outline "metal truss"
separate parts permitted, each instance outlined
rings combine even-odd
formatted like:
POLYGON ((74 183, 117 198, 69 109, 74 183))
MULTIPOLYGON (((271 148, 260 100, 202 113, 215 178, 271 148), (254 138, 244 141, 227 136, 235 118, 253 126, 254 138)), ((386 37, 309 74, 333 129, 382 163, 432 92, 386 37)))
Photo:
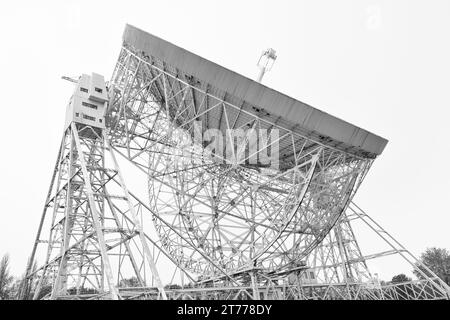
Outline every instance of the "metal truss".
POLYGON ((156 217, 154 223, 165 249, 178 258, 179 266, 204 277, 219 277, 253 267, 261 268, 268 272, 296 267, 326 235, 336 222, 360 184, 372 161, 354 156, 318 143, 260 115, 246 110, 210 93, 214 88, 201 89, 190 80, 176 75, 174 70, 165 70, 147 57, 141 56, 123 47, 110 85, 114 93, 107 112, 111 139, 115 148, 148 176, 149 206, 156 217), (196 141, 195 122, 200 123, 201 134, 207 135, 210 124, 215 123, 217 128, 228 140, 230 132, 243 131, 243 138, 237 146, 220 154, 216 149, 212 157, 204 156, 204 141, 196 141), (267 155, 276 142, 279 146, 278 171, 251 163, 252 156, 267 155), (279 131, 276 140, 250 145, 246 139, 251 132, 275 131, 279 131), (194 143, 183 147, 187 138, 194 143), (223 154, 232 155, 231 160, 223 154))
POLYGON ((416 268, 417 260, 367 215, 351 202, 374 159, 356 156, 350 151, 329 146, 325 137, 311 137, 261 109, 239 101, 215 88, 207 86, 151 57, 124 45, 108 88, 110 98, 106 114, 106 131, 74 123, 65 131, 27 272, 28 283, 37 287, 33 298, 62 299, 415 299, 449 299, 449 288, 428 269, 422 269, 422 280, 396 285, 375 284, 366 261, 389 254, 398 254, 416 268), (372 256, 363 256, 351 227, 355 220, 361 220, 391 246, 392 250, 372 256), (146 201, 128 191, 115 154, 122 157, 147 179, 146 201), (31 267, 37 257, 45 258, 40 267, 33 271, 31 267), (164 281, 161 273, 172 275, 164 281))
MULTIPOLYGON (((284 272, 265 272, 260 269, 245 270, 231 275, 240 283, 238 287, 234 286, 224 278, 198 282, 194 285, 189 285, 185 288, 169 289, 167 293, 170 299, 239 299, 250 300, 269 299, 292 300, 435 300, 450 299, 450 287, 439 278, 416 258, 376 222, 355 204, 351 203, 336 225, 320 245, 316 247, 308 257, 306 265, 284 272), (381 283, 371 275, 367 263, 371 260, 393 255, 397 256, 408 262, 410 266, 421 274, 421 279, 400 283, 381 283), (350 223, 358 220, 363 223, 382 240, 391 249, 379 253, 368 255, 363 255, 358 245, 350 223), (309 277, 310 273, 314 273, 314 278, 309 277)), ((126 295, 133 299, 145 298, 137 293, 135 289, 129 289, 126 295)))
POLYGON ((307 264, 310 268, 310 272, 313 272, 313 279, 320 283, 334 283, 365 282, 369 282, 373 278, 371 274, 354 235, 352 227, 347 217, 347 214, 343 214, 340 218, 338 222, 334 227, 308 257, 307 264))
POLYGON ((329 290, 325 296, 315 298, 372 299, 403 299, 407 300, 430 299, 450 299, 450 287, 404 247, 372 218, 353 202, 351 202, 345 213, 320 245, 315 248, 308 258, 307 264, 311 268, 306 272, 314 272, 314 285, 328 284, 329 290), (373 260, 379 260, 387 256, 394 256, 406 262, 411 268, 420 274, 419 280, 402 283, 381 283, 369 270, 368 263, 373 260), (354 235, 352 224, 358 222, 370 232, 374 232, 380 242, 385 244, 386 250, 368 255, 363 255, 354 235))
POLYGON ((65 131, 49 192, 45 205, 40 225, 30 261, 34 261, 38 250, 43 249, 40 253, 44 253, 45 260, 39 268, 32 272, 30 263, 27 269, 27 278, 36 282, 35 299, 39 297, 43 287, 51 288, 43 298, 56 299, 81 296, 88 293, 110 299, 121 299, 119 289, 122 280, 134 277, 143 287, 151 283, 158 289, 155 298, 167 298, 155 265, 152 253, 156 244, 149 241, 143 232, 139 217, 143 209, 134 203, 126 187, 114 154, 106 138, 92 127, 73 124, 65 131), (109 153, 112 163, 110 168, 106 165, 105 153, 109 153))

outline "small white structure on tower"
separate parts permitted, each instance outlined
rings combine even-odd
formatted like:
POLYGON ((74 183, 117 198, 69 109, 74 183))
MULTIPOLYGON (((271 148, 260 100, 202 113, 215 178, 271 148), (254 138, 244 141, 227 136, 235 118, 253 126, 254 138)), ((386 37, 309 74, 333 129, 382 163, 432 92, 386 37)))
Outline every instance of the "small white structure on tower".
POLYGON ((271 69, 277 57, 276 55, 276 51, 274 49, 270 48, 263 52, 262 53, 257 64, 257 65, 260 69, 260 72, 257 79, 258 82, 261 82, 263 77, 265 73, 271 69))
POLYGON ((106 84, 103 76, 92 72, 91 76, 84 74, 77 80, 77 85, 67 108, 66 115, 65 128, 69 127, 72 122, 97 128, 104 129, 105 127, 105 114, 108 98, 106 84))

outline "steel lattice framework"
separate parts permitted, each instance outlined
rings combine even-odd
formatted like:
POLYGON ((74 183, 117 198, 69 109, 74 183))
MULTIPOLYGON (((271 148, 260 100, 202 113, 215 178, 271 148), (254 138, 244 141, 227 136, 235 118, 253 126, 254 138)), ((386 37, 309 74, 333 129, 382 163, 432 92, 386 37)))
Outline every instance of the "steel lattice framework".
POLYGON ((105 114, 106 130, 74 122, 65 131, 27 272, 30 286, 35 286, 34 298, 40 298, 44 287, 51 288, 43 298, 56 299, 84 298, 103 299, 199 299, 449 299, 450 288, 425 267, 419 268, 414 257, 351 201, 373 162, 373 158, 357 154, 295 130, 263 109, 234 104, 221 89, 203 83, 158 59, 124 43, 108 89, 109 100, 105 114), (423 275, 421 280, 398 285, 382 285, 375 283, 367 265, 368 260, 392 254, 400 255, 423 275), (353 220, 362 220, 392 247, 389 251, 364 257, 352 229, 353 220), (115 154, 120 155, 147 179, 147 200, 143 200, 128 190, 115 154), (219 145, 213 150, 198 136, 210 138, 219 132, 225 137, 226 154, 218 153, 219 145), (161 268, 174 270, 171 279, 164 284, 160 276, 161 268), (267 159, 278 151, 275 169, 256 159, 267 159), (268 138, 252 145, 253 137, 261 132, 268 133, 268 138), (37 269, 31 268, 38 255, 43 261, 37 269), (126 281, 134 278, 133 286, 126 281))
MULTIPOLYGON (((353 195, 371 164, 371 159, 361 159, 317 143, 260 117, 247 113, 244 120, 236 121, 239 114, 239 108, 199 89, 163 70, 124 48, 121 53, 112 83, 118 92, 110 110, 111 135, 115 146, 122 149, 125 156, 148 174, 151 209, 162 219, 155 222, 167 250, 179 257, 181 264, 197 273, 212 275, 219 273, 215 266, 202 258, 205 254, 225 270, 237 270, 259 265, 270 271, 283 269, 302 259, 320 242, 334 224, 353 195), (221 162, 206 158, 199 148, 192 147, 184 152, 179 152, 185 136, 179 132, 194 134, 193 120, 201 121, 221 116, 227 125, 226 132, 233 130, 268 130, 276 127, 279 131, 280 153, 291 155, 289 159, 280 162, 281 171, 266 174, 246 163, 250 156, 238 155, 240 163, 229 161, 221 162), (194 248, 187 246, 186 238, 194 244, 194 248)), ((268 144, 256 147, 255 154, 267 152, 268 144)))

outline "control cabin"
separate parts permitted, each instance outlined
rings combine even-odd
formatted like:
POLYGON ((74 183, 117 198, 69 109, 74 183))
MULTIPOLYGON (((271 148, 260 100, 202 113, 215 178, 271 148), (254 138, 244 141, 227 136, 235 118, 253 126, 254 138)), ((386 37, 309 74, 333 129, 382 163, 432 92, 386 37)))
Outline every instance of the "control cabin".
POLYGON ((79 79, 74 92, 70 100, 66 113, 65 130, 69 127, 72 122, 76 123, 81 135, 86 130, 82 130, 84 127, 89 126, 96 132, 101 134, 101 130, 105 129, 105 115, 108 98, 106 84, 103 76, 92 72, 90 76, 85 74, 81 75, 79 79))

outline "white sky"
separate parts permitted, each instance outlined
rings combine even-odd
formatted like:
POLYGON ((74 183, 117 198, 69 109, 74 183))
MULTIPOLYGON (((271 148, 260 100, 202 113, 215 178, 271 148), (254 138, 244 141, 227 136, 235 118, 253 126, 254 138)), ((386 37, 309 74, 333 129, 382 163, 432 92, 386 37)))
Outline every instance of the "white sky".
MULTIPOLYGON (((450 93, 450 2, 445 0, 416 1, 412 0, 379 1, 375 0, 255 1, 75 1, 0 1, 0 80, 2 119, 0 127, 2 180, 0 186, 0 255, 9 251, 12 261, 12 272, 17 275, 23 272, 33 243, 62 133, 65 108, 73 89, 71 84, 59 79, 62 75, 77 76, 83 73, 97 72, 109 79, 119 52, 125 23, 129 23, 251 78, 257 77, 256 63, 262 50, 272 46, 277 50, 278 58, 272 70, 264 79, 264 84, 388 139, 389 143, 383 154, 377 159, 356 197, 357 203, 416 255, 431 246, 450 248, 449 225, 450 173, 446 166, 450 157, 450 93)), ((391 266, 374 266, 386 280, 400 272, 409 273, 410 269, 395 263, 391 266)), ((363 251, 373 251, 374 247, 363 232, 359 237, 363 251)))

